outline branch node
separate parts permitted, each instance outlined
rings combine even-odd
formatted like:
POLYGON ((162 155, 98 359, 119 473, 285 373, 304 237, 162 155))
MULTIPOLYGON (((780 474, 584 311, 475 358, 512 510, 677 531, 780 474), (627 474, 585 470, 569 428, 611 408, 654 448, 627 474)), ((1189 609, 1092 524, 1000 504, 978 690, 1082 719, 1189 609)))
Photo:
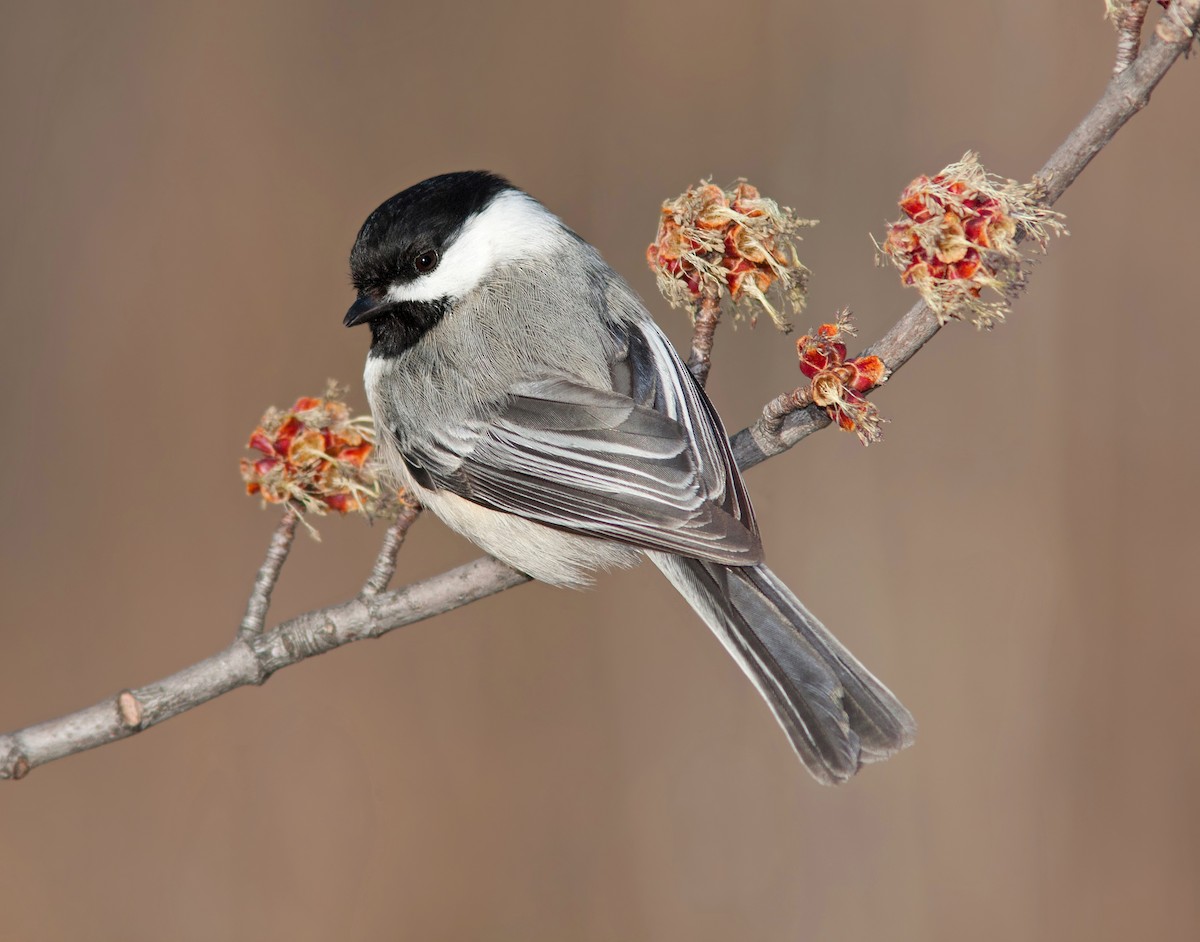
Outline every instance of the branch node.
POLYGON ((764 406, 762 414, 762 431, 773 439, 780 435, 784 421, 788 415, 810 405, 812 401, 809 387, 798 387, 788 393, 782 394, 769 402, 764 406))
POLYGON ((15 762, 12 767, 11 778, 15 780, 23 779, 29 772, 31 768, 29 760, 22 754, 18 754, 15 762))
POLYGON ((142 730, 143 712, 142 704, 130 690, 126 689, 119 693, 116 700, 118 716, 122 725, 127 729, 133 731, 138 731, 142 730))
MULTIPOLYGON (((280 667, 324 653, 341 644, 336 614, 328 611, 318 611, 299 616, 271 632, 284 652, 269 651, 258 661, 269 675, 280 667)), ((369 608, 363 606, 363 615, 354 617, 372 618, 369 608)))

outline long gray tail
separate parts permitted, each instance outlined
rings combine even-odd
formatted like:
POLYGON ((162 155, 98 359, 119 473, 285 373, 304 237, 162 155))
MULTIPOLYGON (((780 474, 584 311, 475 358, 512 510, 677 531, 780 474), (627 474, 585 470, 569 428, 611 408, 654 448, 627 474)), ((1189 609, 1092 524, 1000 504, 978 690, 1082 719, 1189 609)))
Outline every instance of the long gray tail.
POLYGON ((914 742, 915 722, 907 710, 802 604, 766 566, 732 567, 652 551, 648 555, 717 635, 767 701, 805 767, 824 784, 838 784, 852 777, 863 763, 882 760, 914 742))

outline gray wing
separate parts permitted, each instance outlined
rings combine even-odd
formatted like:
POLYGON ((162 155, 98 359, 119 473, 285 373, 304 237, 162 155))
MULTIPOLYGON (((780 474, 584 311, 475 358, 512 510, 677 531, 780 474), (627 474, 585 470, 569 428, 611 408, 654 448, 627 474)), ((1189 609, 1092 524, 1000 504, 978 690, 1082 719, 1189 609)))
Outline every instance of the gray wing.
POLYGON ((730 565, 750 565, 762 559, 761 543, 751 506, 719 418, 658 327, 649 321, 614 328, 613 390, 596 389, 562 377, 541 377, 516 384, 502 412, 481 428, 446 430, 406 450, 406 460, 421 484, 450 491, 479 504, 565 530, 730 565))

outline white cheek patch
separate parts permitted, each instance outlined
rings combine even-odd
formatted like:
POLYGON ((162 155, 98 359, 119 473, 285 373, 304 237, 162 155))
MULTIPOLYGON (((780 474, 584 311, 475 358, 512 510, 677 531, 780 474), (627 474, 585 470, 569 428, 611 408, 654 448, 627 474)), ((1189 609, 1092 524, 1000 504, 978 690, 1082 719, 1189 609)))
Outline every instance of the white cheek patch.
POLYGON ((373 413, 377 415, 381 412, 375 403, 379 402, 382 404, 382 399, 379 393, 381 381, 385 365, 385 358, 368 356, 364 370, 364 389, 373 413))
POLYGON ((448 297, 459 298, 473 290, 500 263, 547 254, 563 237, 563 229, 557 218, 540 204, 520 191, 508 191, 497 196, 487 208, 470 219, 457 237, 444 251, 436 269, 406 284, 392 285, 386 295, 392 301, 430 301, 448 297))

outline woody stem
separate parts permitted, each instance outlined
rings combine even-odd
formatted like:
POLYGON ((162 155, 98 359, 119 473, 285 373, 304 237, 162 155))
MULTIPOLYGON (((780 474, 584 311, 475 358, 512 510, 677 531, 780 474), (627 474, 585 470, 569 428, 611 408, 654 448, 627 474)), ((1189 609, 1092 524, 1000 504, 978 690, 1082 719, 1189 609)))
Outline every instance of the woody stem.
POLYGON ((699 309, 695 316, 688 367, 694 377, 701 386, 705 386, 711 367, 711 355, 716 329, 720 318, 719 289, 706 285, 702 290, 699 309))
POLYGON ((1136 57, 1139 49, 1141 30, 1148 11, 1150 0, 1130 0, 1124 11, 1119 15, 1117 22, 1118 34, 1117 52, 1113 72, 1117 76, 1128 67, 1136 57))
POLYGON ((374 564, 370 575, 360 592, 360 598, 364 599, 373 597, 386 590, 395 573, 398 553, 404 542, 408 531, 421 512, 421 505, 406 500, 402 505, 396 519, 387 529, 383 544, 374 564))
POLYGON ((294 505, 289 503, 273 535, 263 562, 257 574, 237 636, 244 639, 260 634, 263 629, 273 589, 278 580, 282 567, 288 556, 293 542, 299 515, 294 505))

